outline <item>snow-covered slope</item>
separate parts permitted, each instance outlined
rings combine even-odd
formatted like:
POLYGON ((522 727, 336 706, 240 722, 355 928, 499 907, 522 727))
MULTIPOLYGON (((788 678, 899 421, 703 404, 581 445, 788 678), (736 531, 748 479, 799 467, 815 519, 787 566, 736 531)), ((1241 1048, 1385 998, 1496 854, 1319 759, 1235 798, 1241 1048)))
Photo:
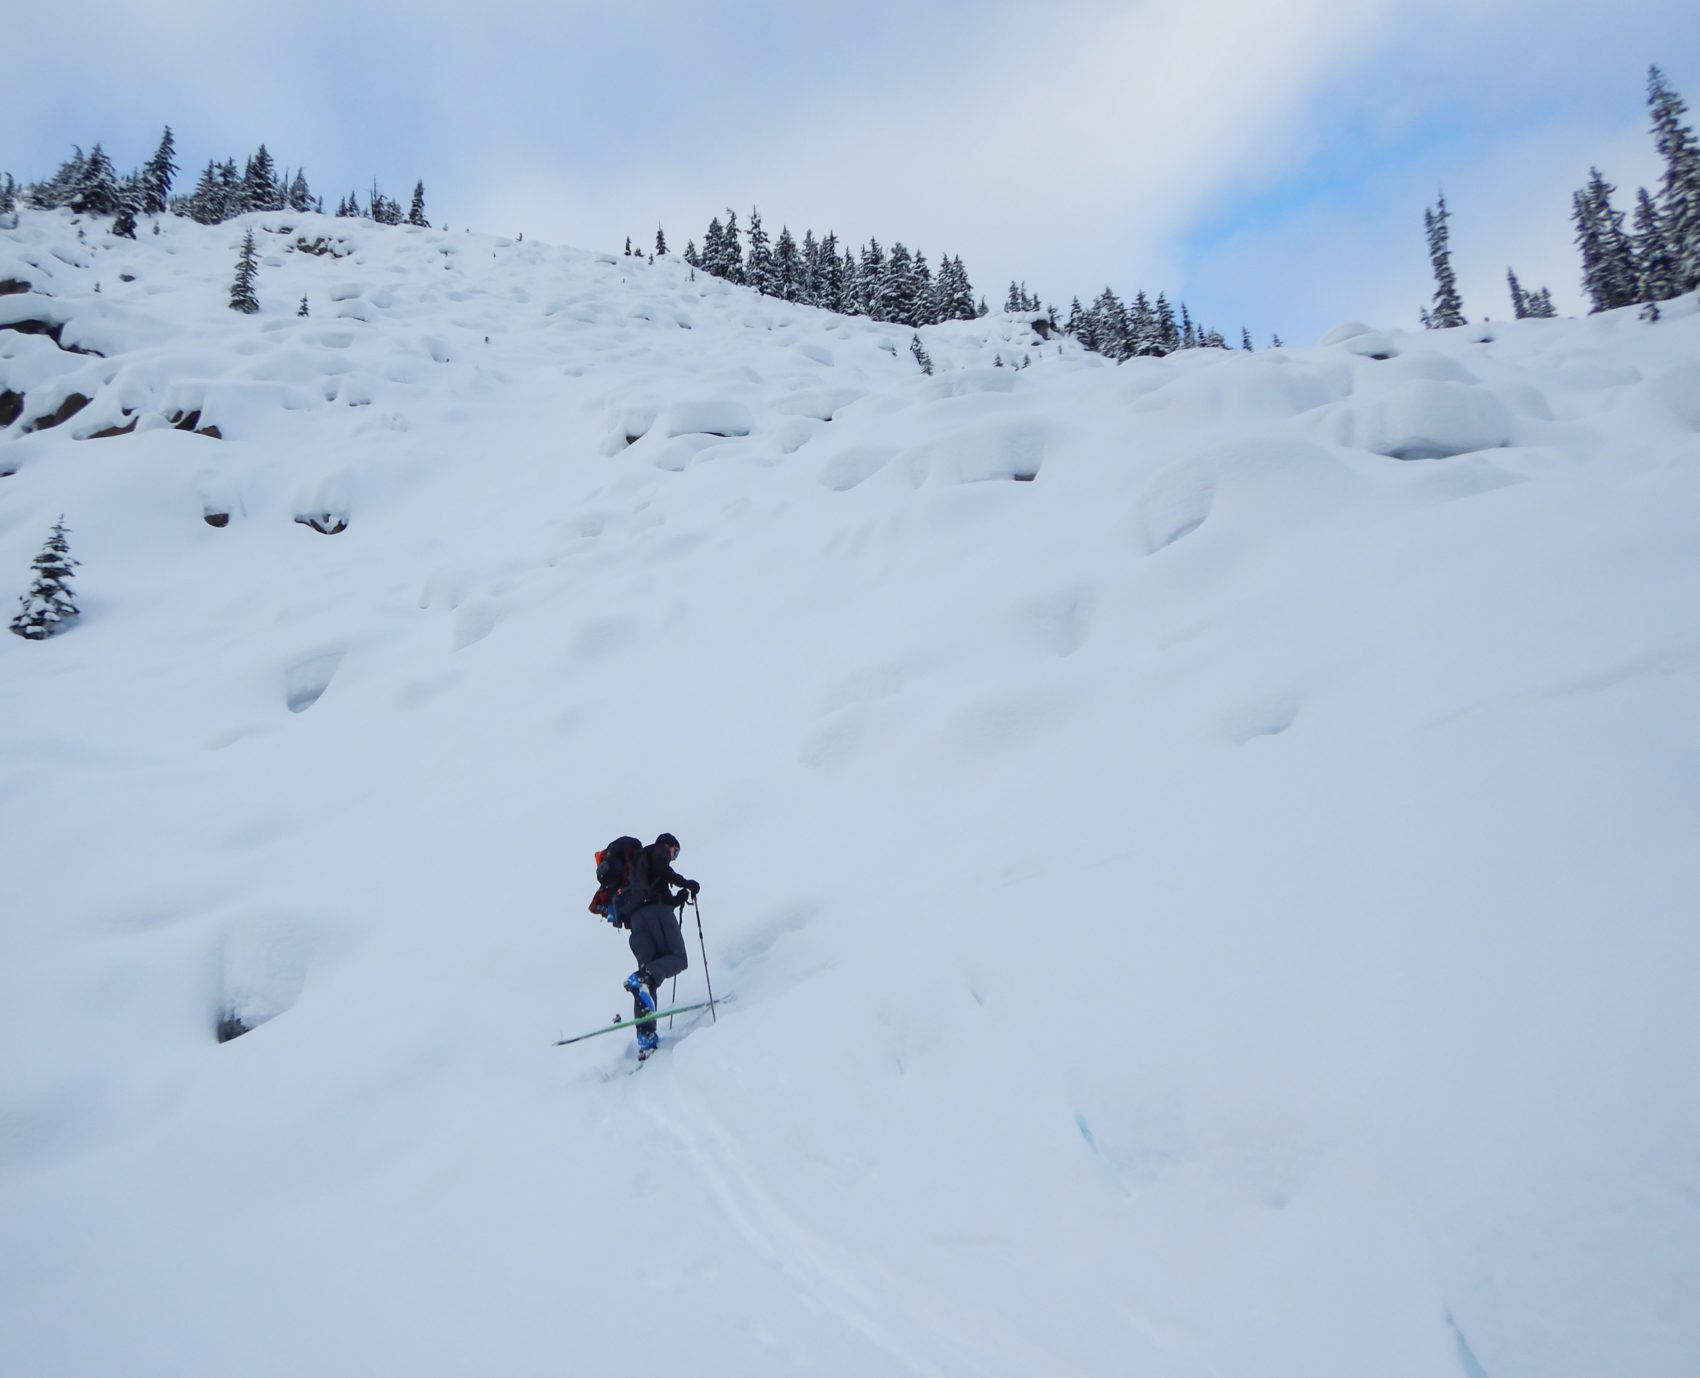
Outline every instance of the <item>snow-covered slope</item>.
MULTIPOLYGON (((0 241, 1 325, 0 374, 18 416, 1 435, 0 554, 19 594, 52 520, 66 515, 83 619, 62 638, 0 644, 0 828, 8 883, 0 934, 0 1373, 68 1375, 721 1373, 1556 1378, 1680 1378, 1700 1354, 1700 1023, 1694 996, 1700 788, 1700 315, 1689 298, 1651 327, 1626 314, 1415 335, 1346 326, 1314 348, 1106 363, 1002 316, 922 332, 938 372, 922 376, 902 330, 773 303, 665 263, 319 217, 261 216, 211 229, 171 220, 132 243, 29 211, 0 241), (591 853, 619 832, 681 836, 716 992, 736 995, 714 1025, 683 1021, 640 1077, 624 1037, 550 1047, 623 1008, 624 943, 590 913, 591 853), (262 243, 259 316, 224 306, 245 224, 262 243), (231 1012, 257 1028, 221 1046, 214 1029, 231 1012)), ((705 989, 693 921, 681 999, 705 989)))

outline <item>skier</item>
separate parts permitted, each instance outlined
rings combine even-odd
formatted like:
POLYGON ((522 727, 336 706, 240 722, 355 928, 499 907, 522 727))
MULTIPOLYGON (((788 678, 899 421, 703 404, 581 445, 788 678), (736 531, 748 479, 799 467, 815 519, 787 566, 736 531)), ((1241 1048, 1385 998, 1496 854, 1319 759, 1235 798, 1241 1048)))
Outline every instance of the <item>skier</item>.
MULTIPOLYGON (((689 898, 694 898, 700 890, 699 882, 682 877, 672 868, 681 848, 676 836, 664 832, 638 856, 620 910, 630 918, 629 946, 639 966, 622 984, 633 996, 635 1018, 656 1011, 655 992, 664 981, 688 968, 688 954, 676 910, 689 898), (675 886, 682 892, 676 898, 672 892, 675 886)), ((654 1022, 638 1024, 637 1037, 641 1057, 660 1046, 654 1022)))

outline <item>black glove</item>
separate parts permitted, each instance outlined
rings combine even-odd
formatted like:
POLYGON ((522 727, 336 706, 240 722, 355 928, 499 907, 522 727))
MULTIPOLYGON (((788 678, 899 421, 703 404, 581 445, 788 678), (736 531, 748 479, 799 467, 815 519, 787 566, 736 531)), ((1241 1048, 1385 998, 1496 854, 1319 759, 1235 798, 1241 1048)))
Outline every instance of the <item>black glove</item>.
POLYGON ((700 886, 698 882, 694 880, 684 880, 681 883, 690 896, 694 900, 700 890, 700 886))

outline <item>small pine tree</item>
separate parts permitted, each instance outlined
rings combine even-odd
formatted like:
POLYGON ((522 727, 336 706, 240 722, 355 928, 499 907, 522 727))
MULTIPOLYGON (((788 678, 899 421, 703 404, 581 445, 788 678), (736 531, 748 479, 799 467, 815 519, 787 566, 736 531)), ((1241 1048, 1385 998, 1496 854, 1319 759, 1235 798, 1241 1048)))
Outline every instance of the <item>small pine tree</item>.
POLYGON ((12 229, 17 227, 16 193, 17 185, 12 176, 8 173, 0 176, 0 228, 12 229))
POLYGON ((430 221, 425 217, 424 202, 424 189, 422 180, 416 182, 406 223, 415 227, 430 228, 430 221))
POLYGON ((1530 319, 1549 319, 1556 318, 1557 312, 1551 298, 1550 289, 1543 287, 1527 296, 1527 314, 1530 319))
POLYGON ((1514 319, 1525 319, 1528 315, 1528 300, 1527 295, 1522 288, 1513 269, 1508 268, 1507 277, 1514 319))
POLYGON ((167 210, 171 184, 178 167, 174 160, 175 144, 171 128, 166 126, 158 148, 143 170, 141 180, 142 202, 141 211, 152 216, 162 214, 167 210))
POLYGON ((658 225, 655 241, 654 254, 657 258, 665 256, 669 253, 663 229, 658 225))
POLYGON ((631 257, 633 252, 631 238, 627 236, 624 243, 624 256, 631 257))
POLYGON ((289 187, 287 202, 290 209, 300 213, 305 213, 314 209, 315 203, 303 171, 298 169, 289 187))
POLYGON ((32 562, 35 576, 30 593, 20 596, 20 609, 10 623, 10 630, 18 636, 32 640, 43 640, 68 628, 80 613, 72 600, 70 582, 71 571, 80 564, 68 556, 67 529, 62 515, 54 526, 43 549, 32 562))
POLYGON ((304 294, 301 299, 297 313, 297 317, 308 317, 310 314, 308 297, 304 294))
POLYGON ((1450 263, 1448 219, 1449 213, 1442 193, 1435 209, 1425 209, 1424 215, 1430 257, 1436 280, 1434 307, 1425 324, 1430 328, 1450 328, 1464 325, 1466 320, 1454 273, 1450 263))
POLYGON ((1271 348, 1279 349, 1284 347, 1283 342, 1278 334, 1272 334, 1271 344, 1271 348))
POLYGON ((931 376, 935 370, 929 355, 925 349, 917 331, 912 337, 910 351, 924 374, 931 376))
POLYGON ((144 201, 144 193, 136 178, 123 180, 119 187, 110 234, 136 239, 137 213, 144 201))
POLYGON ((1249 332, 1249 328, 1242 327, 1242 336, 1241 349, 1246 352, 1253 352, 1253 346, 1249 332))
POLYGON ((257 313, 260 308, 254 288, 257 277, 257 253, 251 225, 245 232, 236 272, 230 292, 229 308, 247 314, 257 313))

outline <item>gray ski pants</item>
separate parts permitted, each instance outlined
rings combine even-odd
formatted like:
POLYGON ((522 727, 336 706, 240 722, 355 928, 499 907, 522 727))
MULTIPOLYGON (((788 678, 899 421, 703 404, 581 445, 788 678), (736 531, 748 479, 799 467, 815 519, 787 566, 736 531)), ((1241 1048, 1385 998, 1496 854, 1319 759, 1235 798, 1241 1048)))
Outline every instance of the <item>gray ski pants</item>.
POLYGON ((682 930, 674 909, 666 904, 651 904, 639 910, 632 916, 629 946, 641 970, 647 973, 652 993, 665 981, 688 968, 688 955, 682 930))

